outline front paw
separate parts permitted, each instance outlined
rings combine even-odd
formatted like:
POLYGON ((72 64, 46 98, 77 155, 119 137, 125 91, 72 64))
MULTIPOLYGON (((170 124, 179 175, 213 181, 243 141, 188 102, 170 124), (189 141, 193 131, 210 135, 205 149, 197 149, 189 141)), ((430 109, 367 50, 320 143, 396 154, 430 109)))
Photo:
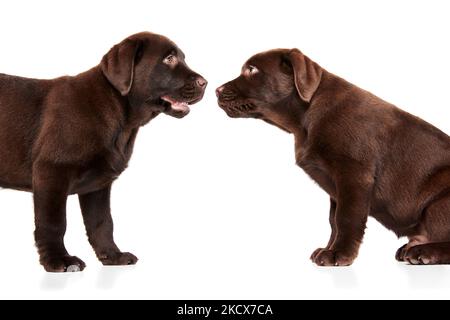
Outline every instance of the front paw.
POLYGON ((130 253, 126 252, 114 252, 110 253, 104 254, 99 255, 99 259, 102 263, 102 264, 107 266, 122 265, 133 265, 137 263, 138 259, 137 257, 130 253))
POLYGON ((76 272, 83 271, 86 266, 82 260, 77 257, 68 255, 60 256, 41 258, 41 263, 46 271, 49 272, 59 273, 60 272, 76 272))
POLYGON ((356 257, 356 254, 348 254, 341 251, 323 249, 316 253, 313 262, 319 266, 347 266, 351 265, 356 257))
POLYGON ((325 248, 320 248, 316 249, 311 255, 310 258, 312 262, 315 262, 316 257, 324 250, 328 250, 325 248))
POLYGON ((405 244, 397 250, 395 257, 397 261, 401 262, 405 261, 405 256, 408 249, 408 245, 406 244, 405 244))

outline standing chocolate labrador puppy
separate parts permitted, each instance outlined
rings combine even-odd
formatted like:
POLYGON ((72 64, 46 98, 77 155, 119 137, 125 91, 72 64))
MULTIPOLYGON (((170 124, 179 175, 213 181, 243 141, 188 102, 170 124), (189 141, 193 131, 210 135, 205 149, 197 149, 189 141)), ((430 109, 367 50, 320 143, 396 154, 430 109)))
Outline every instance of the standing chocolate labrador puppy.
POLYGON ((422 120, 401 110, 366 91, 326 71, 298 50, 279 49, 258 54, 249 59, 244 65, 240 76, 217 89, 218 103, 230 117, 248 117, 262 119, 295 135, 296 161, 330 196, 330 221, 332 232, 328 245, 315 251, 310 258, 319 266, 349 266, 356 257, 362 240, 368 216, 372 216, 400 236, 407 236, 410 242, 398 250, 396 259, 414 264, 450 264, 450 139, 446 134, 422 120))
POLYGON ((110 191, 112 183, 127 166, 139 128, 161 113, 180 118, 189 113, 189 105, 201 101, 207 81, 189 68, 184 61, 184 54, 174 43, 165 37, 150 33, 141 33, 131 36, 115 46, 105 55, 99 65, 74 77, 63 77, 51 80, 38 80, 0 74, 0 187, 33 191, 35 210, 35 237, 41 263, 47 271, 58 272, 84 270, 84 261, 67 253, 63 240, 66 228, 66 201, 69 194, 78 194, 81 208, 89 240, 101 262, 105 265, 121 265, 134 264, 138 261, 134 255, 120 251, 113 239, 113 224, 110 212, 110 191))

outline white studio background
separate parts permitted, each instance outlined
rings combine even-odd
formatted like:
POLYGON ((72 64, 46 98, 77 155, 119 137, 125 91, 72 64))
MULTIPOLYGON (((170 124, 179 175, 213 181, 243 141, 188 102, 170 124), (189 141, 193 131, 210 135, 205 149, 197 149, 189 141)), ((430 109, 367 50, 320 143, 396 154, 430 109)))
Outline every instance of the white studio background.
POLYGON ((83 259, 87 264, 85 272, 74 274, 46 274, 39 264, 33 240, 32 194, 9 190, 0 190, 0 298, 44 298, 247 299, 353 298, 449 298, 450 266, 416 267, 399 264, 394 258, 395 251, 405 242, 371 219, 359 257, 350 268, 326 269, 316 267, 308 260, 312 250, 326 244, 329 236, 328 215, 328 197, 295 165, 293 137, 276 128, 258 120, 230 119, 217 107, 214 88, 237 76, 244 61, 254 53, 277 47, 297 47, 325 68, 430 122, 446 132, 450 133, 450 40, 449 1, 199 1, 5 1, 0 4, 0 72, 28 77, 51 78, 66 74, 74 75, 96 65, 109 48, 130 34, 145 30, 164 34, 176 42, 186 54, 188 64, 208 79, 209 85, 204 100, 193 107, 190 116, 180 120, 161 115, 140 131, 129 167, 114 184, 112 202, 116 241, 122 250, 134 252, 141 260, 135 267, 117 268, 101 267, 87 241, 76 196, 69 199, 66 244, 70 253, 83 259))

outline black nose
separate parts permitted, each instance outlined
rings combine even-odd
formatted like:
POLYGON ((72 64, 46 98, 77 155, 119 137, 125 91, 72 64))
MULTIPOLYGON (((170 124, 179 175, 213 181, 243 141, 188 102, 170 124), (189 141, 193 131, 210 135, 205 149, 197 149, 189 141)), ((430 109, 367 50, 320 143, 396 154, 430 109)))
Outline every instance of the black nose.
POLYGON ((221 87, 217 88, 216 91, 216 95, 219 99, 219 97, 222 92, 224 88, 222 85, 221 87))
POLYGON ((198 77, 195 82, 196 82, 196 85, 202 88, 206 87, 207 83, 207 81, 202 77, 198 77))

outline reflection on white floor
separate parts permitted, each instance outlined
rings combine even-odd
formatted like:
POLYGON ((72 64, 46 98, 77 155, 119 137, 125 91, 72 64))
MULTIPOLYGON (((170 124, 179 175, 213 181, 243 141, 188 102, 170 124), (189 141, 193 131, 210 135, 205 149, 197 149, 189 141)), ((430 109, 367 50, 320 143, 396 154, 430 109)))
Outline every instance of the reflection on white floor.
POLYGON ((430 268, 423 266, 416 266, 402 265, 400 269, 404 272, 408 279, 409 286, 414 289, 448 289, 450 284, 450 266, 433 266, 430 268))
POLYGON ((428 298, 432 299, 447 298, 450 285, 450 266, 410 266, 395 262, 370 268, 362 262, 351 267, 335 268, 320 268, 305 263, 285 267, 283 272, 270 270, 262 264, 256 270, 254 265, 247 264, 233 266, 229 264, 219 272, 210 265, 196 265, 191 260, 190 263, 180 267, 162 265, 152 268, 144 264, 125 268, 96 266, 86 269, 83 273, 53 274, 45 273, 38 268, 32 268, 33 272, 25 272, 25 267, 21 268, 21 280, 10 278, 7 271, 0 274, 0 298, 85 299, 101 298, 144 299, 277 299, 323 299, 337 298, 341 299, 352 298, 360 299, 371 298, 389 299, 396 298, 428 298))

